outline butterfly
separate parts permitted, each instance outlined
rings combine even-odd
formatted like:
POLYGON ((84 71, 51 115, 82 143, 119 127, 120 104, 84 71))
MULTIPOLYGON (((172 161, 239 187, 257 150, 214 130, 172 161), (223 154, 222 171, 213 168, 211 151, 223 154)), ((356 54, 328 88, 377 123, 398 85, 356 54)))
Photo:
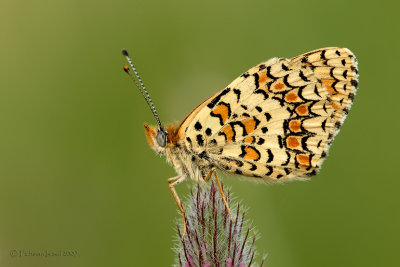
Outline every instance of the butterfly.
POLYGON ((129 74, 146 100, 158 123, 156 127, 144 124, 147 139, 150 147, 160 154, 165 155, 179 175, 168 180, 170 189, 182 214, 185 227, 184 210, 174 187, 185 179, 190 178, 200 182, 207 181, 214 175, 230 215, 230 211, 223 194, 216 170, 220 170, 241 176, 254 181, 267 181, 276 182, 307 179, 318 173, 335 136, 338 132, 352 104, 358 85, 357 59, 348 48, 330 47, 315 50, 289 59, 283 58, 274 58, 253 67, 241 75, 226 87, 200 104, 178 125, 162 125, 152 101, 126 50, 122 50, 135 74, 125 65, 124 70, 129 74))

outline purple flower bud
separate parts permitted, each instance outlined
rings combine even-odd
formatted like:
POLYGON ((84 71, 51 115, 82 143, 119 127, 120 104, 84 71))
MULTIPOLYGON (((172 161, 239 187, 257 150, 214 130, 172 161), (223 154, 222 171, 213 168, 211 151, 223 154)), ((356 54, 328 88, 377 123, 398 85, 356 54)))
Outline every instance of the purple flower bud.
POLYGON ((177 255, 176 266, 182 267, 182 261, 185 267, 189 267, 200 266, 204 267, 217 266, 238 267, 251 266, 259 266, 254 261, 255 250, 254 243, 256 236, 253 228, 245 217, 247 215, 243 206, 236 201, 232 201, 232 195, 227 189, 224 193, 233 217, 233 222, 231 220, 224 202, 218 187, 213 183, 204 185, 198 184, 191 189, 191 193, 184 203, 186 220, 186 234, 183 239, 181 238, 182 228, 182 222, 178 220, 178 242, 175 249, 177 255))

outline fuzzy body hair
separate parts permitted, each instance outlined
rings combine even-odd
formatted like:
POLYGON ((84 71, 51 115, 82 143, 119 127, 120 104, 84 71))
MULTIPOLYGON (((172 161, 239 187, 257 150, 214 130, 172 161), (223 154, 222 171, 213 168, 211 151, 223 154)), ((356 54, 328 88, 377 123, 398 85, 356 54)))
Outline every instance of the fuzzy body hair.
POLYGON ((160 147, 156 140, 156 130, 154 126, 149 126, 146 124, 144 125, 146 132, 146 136, 150 146, 155 152, 161 155, 165 155, 168 163, 172 165, 178 174, 178 175, 186 178, 190 178, 194 180, 202 183, 210 171, 214 166, 206 155, 200 155, 189 151, 184 142, 180 142, 176 135, 177 131, 176 123, 174 123, 166 127, 168 134, 167 147, 160 147))

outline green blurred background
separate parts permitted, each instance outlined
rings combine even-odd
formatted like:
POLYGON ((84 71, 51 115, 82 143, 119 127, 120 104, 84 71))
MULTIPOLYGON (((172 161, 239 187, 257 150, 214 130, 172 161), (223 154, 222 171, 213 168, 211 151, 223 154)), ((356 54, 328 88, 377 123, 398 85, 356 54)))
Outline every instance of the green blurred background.
MULTIPOLYGON (((252 66, 273 57, 291 57, 310 50, 327 46, 342 46, 350 48, 359 59, 360 88, 351 111, 333 146, 320 174, 309 182, 295 182, 278 185, 261 185, 239 180, 235 177, 224 177, 224 181, 250 209, 249 215, 262 236, 257 245, 259 253, 269 253, 265 266, 400 266, 399 173, 395 170, 399 156, 399 112, 395 110, 400 96, 398 85, 399 35, 398 4, 394 1, 267 1, 263 0, 241 1, 108 1, 34 1, 2 0, 0 12, 0 217, 0 266, 170 266, 174 261, 174 254, 171 250, 177 212, 165 180, 175 175, 173 168, 149 149, 144 135, 143 122, 155 123, 144 101, 122 69, 125 60, 120 53, 121 47, 129 50, 151 94, 163 121, 179 121, 198 104, 252 66), (12 250, 38 252, 50 250, 78 251, 76 257, 11 257, 12 250)), ((189 181, 176 189, 182 196, 188 193, 189 181)))

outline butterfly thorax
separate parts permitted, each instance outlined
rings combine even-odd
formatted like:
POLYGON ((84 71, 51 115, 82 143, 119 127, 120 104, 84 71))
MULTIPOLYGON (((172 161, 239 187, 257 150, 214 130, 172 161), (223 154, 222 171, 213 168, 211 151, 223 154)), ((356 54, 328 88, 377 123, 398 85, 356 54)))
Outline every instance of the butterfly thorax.
POLYGON ((146 136, 150 147, 158 153, 167 157, 167 161, 174 167, 178 174, 199 181, 203 180, 214 166, 205 152, 201 153, 195 153, 188 148, 185 143, 179 139, 177 132, 178 127, 174 124, 164 127, 168 134, 167 145, 164 147, 159 146, 156 140, 157 131, 155 127, 145 124, 146 136))

